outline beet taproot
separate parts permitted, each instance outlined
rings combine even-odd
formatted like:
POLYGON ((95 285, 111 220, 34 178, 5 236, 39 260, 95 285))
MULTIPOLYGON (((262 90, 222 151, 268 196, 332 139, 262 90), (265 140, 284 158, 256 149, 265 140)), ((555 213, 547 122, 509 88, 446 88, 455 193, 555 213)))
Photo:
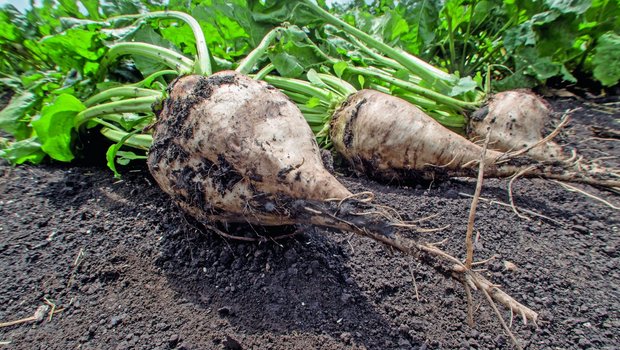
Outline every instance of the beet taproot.
POLYGON ((551 127, 550 115, 552 111, 547 103, 531 91, 521 89, 502 92, 494 95, 485 106, 473 113, 468 123, 467 134, 470 139, 484 139, 489 130, 490 147, 496 150, 504 152, 518 151, 526 148, 533 147, 527 151, 527 155, 537 160, 546 161, 560 160, 565 158, 561 146, 552 141, 537 144, 551 132, 551 127))
MULTIPOLYGON (((330 134, 335 150, 351 163, 358 172, 387 180, 434 180, 452 177, 476 177, 483 148, 474 143, 444 127, 415 106, 400 98, 373 90, 361 90, 350 96, 333 114, 330 127, 330 134)), ((619 175, 594 167, 588 170, 586 165, 568 163, 561 161, 540 161, 524 155, 512 157, 509 153, 487 150, 484 159, 484 177, 508 177, 518 174, 525 177, 540 177, 565 181, 579 182, 609 187, 620 187, 619 175)))
POLYGON ((390 235, 393 230, 390 219, 383 215, 357 213, 367 210, 372 204, 358 200, 333 176, 323 166, 319 148, 311 131, 296 105, 278 90, 264 83, 231 71, 225 71, 206 77, 193 75, 182 77, 172 84, 155 126, 153 143, 148 156, 148 166, 157 183, 185 211, 200 221, 270 225, 311 224, 349 230, 362 227, 379 234, 390 235))

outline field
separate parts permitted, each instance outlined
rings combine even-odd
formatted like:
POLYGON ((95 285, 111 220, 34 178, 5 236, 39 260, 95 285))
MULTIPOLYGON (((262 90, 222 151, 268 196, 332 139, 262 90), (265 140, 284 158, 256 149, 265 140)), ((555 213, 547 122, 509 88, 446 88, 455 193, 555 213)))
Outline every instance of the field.
POLYGON ((607 0, 346 0, 44 0, 19 9, 9 4, 0 6, 0 282, 0 349, 620 349, 620 215, 620 2, 607 0))
MULTIPOLYGON (((88 163, 0 166, 0 305, 0 322, 30 317, 46 298, 57 307, 51 318, 0 329, 0 340, 6 349, 488 349, 512 347, 489 306, 478 293, 475 297, 475 328, 467 326, 464 287, 449 277, 450 271, 438 271, 419 261, 392 252, 373 241, 344 233, 308 228, 289 239, 252 244, 224 239, 185 216, 156 185, 143 162, 124 172, 122 180, 114 179, 99 157, 88 163)), ((552 182, 535 179, 519 179, 512 188, 516 206, 528 219, 519 218, 510 208, 483 200, 479 205, 476 222, 476 259, 496 258, 481 267, 485 275, 518 300, 541 314, 537 328, 515 318, 511 327, 526 349, 617 349, 620 345, 620 218, 617 210, 552 182)), ((382 184, 355 176, 336 165, 339 180, 352 192, 373 191, 380 203, 392 205, 402 215, 411 219, 440 214, 420 224, 426 228, 448 227, 438 232, 424 233, 426 242, 447 241, 441 246, 459 258, 464 256, 463 241, 475 180, 457 178, 430 186, 382 184)), ((582 106, 559 141, 578 148, 589 158, 616 157, 605 161, 609 167, 618 168, 618 139, 596 140, 590 125, 617 127, 618 99, 550 98, 556 112, 582 106)), ((481 197, 508 203, 507 180, 486 180, 481 197)), ((618 196, 589 187, 580 186, 618 206, 618 196)))

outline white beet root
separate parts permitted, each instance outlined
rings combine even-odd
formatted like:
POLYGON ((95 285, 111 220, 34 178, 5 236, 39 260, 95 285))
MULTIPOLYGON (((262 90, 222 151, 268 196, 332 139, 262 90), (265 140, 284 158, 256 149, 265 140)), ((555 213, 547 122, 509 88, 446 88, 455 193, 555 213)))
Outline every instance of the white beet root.
MULTIPOLYGON (((493 96, 487 105, 475 112, 470 119, 467 132, 470 139, 480 140, 485 138, 489 129, 490 148, 503 152, 518 151, 535 145, 546 136, 545 132, 550 124, 550 108, 546 102, 529 90, 514 90, 499 93, 493 96)), ((549 141, 531 148, 526 154, 535 159, 543 161, 549 161, 560 160, 564 158, 561 147, 553 141, 549 141)))
MULTIPOLYGON (((482 153, 482 147, 444 127, 415 106, 400 98, 372 90, 362 90, 350 96, 333 114, 330 134, 335 149, 354 166, 358 172, 387 180, 433 180, 458 176, 477 177, 478 166, 482 153)), ((579 182, 610 187, 618 187, 620 182, 615 174, 596 167, 588 168, 581 164, 575 164, 558 160, 548 161, 539 161, 527 155, 514 156, 493 150, 487 150, 484 160, 484 177, 508 177, 518 174, 525 177, 540 177, 565 181, 579 182)))
POLYGON ((201 222, 246 223, 260 225, 286 225, 303 223, 349 229, 352 224, 368 227, 375 232, 386 232, 392 230, 387 219, 378 215, 354 216, 356 210, 370 205, 350 199, 353 195, 323 167, 318 146, 310 129, 298 108, 280 91, 264 83, 233 72, 219 72, 207 78, 200 76, 185 76, 173 83, 169 97, 165 102, 154 131, 154 140, 148 156, 149 169, 159 185, 184 210, 201 222), (338 206, 338 216, 325 213, 338 206))

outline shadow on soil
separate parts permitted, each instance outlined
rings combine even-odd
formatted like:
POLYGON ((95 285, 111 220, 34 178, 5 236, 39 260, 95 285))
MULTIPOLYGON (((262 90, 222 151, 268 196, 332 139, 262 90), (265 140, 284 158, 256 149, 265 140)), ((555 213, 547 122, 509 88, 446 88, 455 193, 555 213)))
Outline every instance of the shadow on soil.
POLYGON ((346 344, 350 341, 372 347, 382 343, 381 338, 398 326, 381 317, 353 279, 349 277, 350 271, 343 264, 343 248, 326 234, 335 234, 310 228, 292 238, 275 242, 253 243, 225 240, 210 232, 201 232, 187 224, 163 237, 161 244, 161 255, 156 262, 167 277, 171 287, 182 297, 192 302, 200 309, 216 313, 249 334, 266 333, 289 334, 298 332, 339 336, 346 344))

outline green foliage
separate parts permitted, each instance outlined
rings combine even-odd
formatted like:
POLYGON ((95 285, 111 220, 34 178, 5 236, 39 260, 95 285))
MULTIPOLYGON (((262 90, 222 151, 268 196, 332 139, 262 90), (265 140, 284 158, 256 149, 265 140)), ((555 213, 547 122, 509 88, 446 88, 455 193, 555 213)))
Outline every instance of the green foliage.
POLYGON ((269 59, 274 65, 281 76, 295 78, 300 76, 311 69, 325 63, 329 60, 309 38, 306 32, 296 26, 289 26, 281 31, 277 41, 270 48, 268 55, 269 59))
POLYGON ((13 89, 14 93, 8 104, 0 113, 0 130, 4 131, 12 136, 14 140, 19 141, 29 138, 34 135, 31 123, 32 118, 36 117, 43 106, 47 103, 55 98, 57 94, 67 93, 70 94, 76 92, 76 86, 79 81, 76 77, 75 72, 68 73, 66 76, 58 72, 52 71, 40 71, 16 77, 6 78, 1 80, 3 84, 13 89))
POLYGON ((131 160, 140 159, 144 159, 144 156, 138 155, 133 152, 127 151, 120 151, 120 150, 128 139, 137 134, 139 130, 134 131, 123 136, 118 142, 114 144, 109 147, 106 153, 106 158, 109 169, 113 171, 115 178, 120 178, 121 177, 116 167, 117 163, 121 165, 127 165, 131 160))
MULTIPOLYGON (((257 45, 263 37, 273 26, 259 22, 255 17, 251 8, 254 1, 238 0, 227 1, 223 0, 203 0, 194 2, 195 6, 189 11, 186 5, 177 5, 172 1, 168 9, 190 13, 199 22, 212 55, 225 60, 234 62, 243 57, 257 45)), ((178 46, 181 41, 187 41, 189 37, 185 36, 172 41, 178 46)), ((164 33, 164 37, 169 37, 174 34, 164 33)))
MULTIPOLYGON (((45 0, 40 6, 28 10, 23 15, 9 5, 0 9, 0 68, 5 77, 0 83, 12 89, 14 93, 6 108, 0 112, 0 130, 10 135, 11 139, 0 142, 0 156, 14 164, 42 161, 44 154, 56 160, 69 161, 75 158, 76 134, 75 117, 85 108, 80 101, 95 93, 119 85, 113 79, 136 81, 165 67, 160 63, 140 56, 120 61, 111 67, 104 67, 112 81, 100 82, 102 59, 112 44, 125 41, 145 42, 186 54, 192 57, 196 54, 195 41, 189 26, 176 20, 154 20, 148 23, 127 17, 114 17, 154 10, 162 6, 145 1, 133 1, 65 0, 57 1, 45 0)), ((251 47, 248 41, 261 35, 262 25, 250 28, 251 36, 243 29, 232 31, 236 21, 229 15, 243 8, 245 21, 248 27, 253 25, 247 6, 238 1, 234 7, 227 1, 204 1, 197 6, 209 7, 206 20, 201 24, 221 50, 217 51, 231 60, 245 54, 251 47), (236 53, 226 49, 227 41, 239 41, 239 49, 236 53)), ((145 116, 120 115, 117 120, 107 121, 127 130, 141 129, 148 122, 145 116)), ((156 79, 157 88, 161 89, 168 84, 163 76, 156 79)), ((175 7, 187 11, 186 5, 178 2, 175 7)), ((111 114, 103 118, 116 119, 111 114)), ((88 122, 91 127, 99 122, 88 122)))
POLYGON ((42 108, 40 116, 32 121, 32 125, 39 138, 41 145, 41 149, 53 159, 67 162, 75 158, 71 150, 72 138, 72 133, 76 125, 75 118, 78 113, 86 109, 82 102, 73 96, 68 94, 61 94, 51 103, 42 108))
POLYGON ((20 91, 13 96, 8 104, 0 113, 0 129, 8 133, 18 140, 24 139, 30 136, 30 129, 26 120, 23 120, 24 117, 32 108, 36 102, 36 97, 31 91, 20 91))
MULTIPOLYGON (((593 60, 600 37, 609 31, 617 36, 620 32, 620 4, 615 0, 447 0, 443 1, 411 0, 395 1, 377 0, 367 5, 360 1, 354 2, 354 8, 342 17, 352 24, 393 45, 398 46, 440 67, 463 76, 485 75, 490 68, 494 85, 498 89, 535 86, 555 77, 571 82, 575 82, 574 72, 593 74, 594 78, 602 82, 600 68, 593 60), (398 25, 401 18, 408 26, 398 25), (598 73, 594 75, 594 67, 598 67, 598 73)), ((608 80, 603 83, 610 85, 608 80)))
MULTIPOLYGON (((174 43, 164 38, 162 35, 155 31, 153 27, 149 26, 144 26, 128 36, 127 41, 143 42, 174 50, 178 47, 174 43)), ((146 76, 162 70, 166 69, 166 65, 158 61, 148 58, 137 56, 133 56, 133 62, 142 75, 146 76)), ((193 38, 192 33, 188 26, 183 26, 183 28, 187 28, 188 32, 188 37, 193 38)), ((195 39, 192 42, 194 54, 196 52, 195 39)))
POLYGON ((610 32, 600 37, 596 46, 592 60, 594 77, 607 86, 618 84, 620 77, 620 36, 610 32))
POLYGON ((46 154, 42 151, 40 142, 37 137, 32 137, 30 138, 14 142, 3 141, 4 145, 0 149, 0 158, 6 159, 8 161, 12 164, 22 164, 26 162, 37 164, 43 160, 46 154))

